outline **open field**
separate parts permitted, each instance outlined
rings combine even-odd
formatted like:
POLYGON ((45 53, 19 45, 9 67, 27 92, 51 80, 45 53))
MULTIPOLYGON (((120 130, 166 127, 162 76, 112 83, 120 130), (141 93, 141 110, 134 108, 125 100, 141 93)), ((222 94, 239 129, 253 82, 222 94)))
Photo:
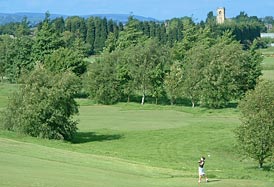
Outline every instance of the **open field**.
POLYGON ((269 80, 274 80, 274 47, 268 47, 270 48, 262 49, 259 51, 263 54, 264 58, 263 62, 262 63, 263 74, 263 78, 269 80))
MULTIPOLYGON (((202 108, 193 108, 181 106, 159 106, 150 104, 142 105, 134 103, 122 103, 111 106, 95 105, 90 100, 79 99, 80 113, 76 118, 80 120, 78 133, 72 143, 60 141, 52 141, 18 135, 10 132, 0 131, 0 186, 41 187, 63 186, 68 187, 81 186, 116 187, 160 187, 167 186, 178 187, 198 186, 197 179, 197 162, 201 155, 206 156, 206 171, 211 182, 207 184, 203 183, 199 186, 226 187, 274 187, 274 170, 273 161, 268 160, 263 170, 259 170, 255 161, 243 157, 236 150, 233 131, 240 122, 238 118, 239 114, 237 109, 233 108, 214 110, 202 108)), ((12 91, 16 89, 15 85, 0 84, 0 109, 6 106, 8 97, 12 91)))
POLYGON ((16 90, 18 87, 18 85, 12 84, 8 84, 0 83, 0 109, 5 106, 6 106, 8 102, 8 98, 12 92, 16 90))
MULTIPOLYGON (((27 143, 4 138, 0 138, 0 163, 1 167, 0 178, 0 186, 11 187, 27 187, 31 186, 40 187, 73 187, 77 186, 116 187, 162 187, 167 186, 178 187, 183 186, 185 187, 198 186, 196 178, 184 177, 181 171, 154 167, 117 158, 80 153, 73 151, 68 151, 61 149, 57 149, 39 145, 36 143, 27 143)), ((262 187, 272 187, 273 183, 264 181, 250 180, 222 179, 213 179, 207 184, 203 183, 199 186, 226 187, 262 187)))
POLYGON ((274 80, 274 70, 263 70, 263 78, 267 80, 274 80))

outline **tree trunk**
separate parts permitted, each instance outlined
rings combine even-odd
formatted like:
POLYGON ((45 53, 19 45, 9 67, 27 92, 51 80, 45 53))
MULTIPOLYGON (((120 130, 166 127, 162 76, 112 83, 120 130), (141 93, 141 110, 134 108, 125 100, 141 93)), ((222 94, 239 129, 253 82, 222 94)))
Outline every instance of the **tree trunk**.
POLYGON ((192 99, 191 103, 192 101, 192 108, 196 107, 195 106, 195 103, 192 99))
POLYGON ((145 94, 143 94, 142 99, 142 100, 141 104, 144 105, 145 98, 145 94))
POLYGON ((156 100, 155 98, 156 106, 158 103, 158 98, 156 96, 156 100))
POLYGON ((172 106, 174 104, 174 100, 171 96, 170 103, 172 106))
POLYGON ((128 95, 127 101, 129 104, 130 100, 130 96, 128 95))

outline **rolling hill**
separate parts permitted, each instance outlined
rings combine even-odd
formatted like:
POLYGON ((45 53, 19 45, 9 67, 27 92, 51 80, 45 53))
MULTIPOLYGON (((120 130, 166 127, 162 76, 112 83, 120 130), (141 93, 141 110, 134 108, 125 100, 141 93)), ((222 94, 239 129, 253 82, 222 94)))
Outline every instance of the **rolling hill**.
MULTIPOLYGON (((31 25, 35 25, 44 19, 45 15, 44 13, 11 13, 13 14, 5 13, 0 13, 0 25, 6 24, 12 22, 21 22, 24 17, 27 17, 30 22, 31 25)), ((129 14, 91 14, 89 15, 80 15, 78 16, 86 18, 91 17, 97 17, 111 19, 115 21, 124 23, 127 22, 128 18, 131 15, 129 14)), ((140 16, 136 15, 133 15, 133 17, 141 21, 157 21, 157 20, 153 18, 140 16)), ((49 18, 53 19, 60 17, 66 18, 72 15, 51 14, 49 18)))

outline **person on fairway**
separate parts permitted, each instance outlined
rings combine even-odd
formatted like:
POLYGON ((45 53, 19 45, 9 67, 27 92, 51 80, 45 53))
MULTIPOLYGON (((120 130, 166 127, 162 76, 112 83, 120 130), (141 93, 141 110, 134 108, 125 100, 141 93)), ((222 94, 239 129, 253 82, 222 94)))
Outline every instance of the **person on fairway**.
POLYGON ((198 171, 199 173, 199 178, 198 183, 200 183, 203 176, 204 177, 206 178, 206 182, 208 182, 208 178, 206 177, 204 167, 205 161, 205 157, 200 157, 202 158, 198 161, 199 165, 198 171))

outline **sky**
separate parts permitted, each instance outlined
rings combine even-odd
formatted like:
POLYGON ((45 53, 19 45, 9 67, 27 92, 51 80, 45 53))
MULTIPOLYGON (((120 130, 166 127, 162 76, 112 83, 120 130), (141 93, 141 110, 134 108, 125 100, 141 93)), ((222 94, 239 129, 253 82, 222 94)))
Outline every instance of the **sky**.
POLYGON ((118 14, 129 14, 138 15, 146 17, 151 17, 160 20, 164 20, 179 17, 189 16, 198 21, 206 19, 207 14, 212 10, 215 16, 217 7, 225 7, 227 19, 237 16, 242 10, 250 16, 256 16, 260 18, 267 16, 274 16, 274 0, 0 0, 0 13, 14 13, 23 12, 44 13, 48 11, 52 14, 75 15, 105 14, 113 13, 118 14))

